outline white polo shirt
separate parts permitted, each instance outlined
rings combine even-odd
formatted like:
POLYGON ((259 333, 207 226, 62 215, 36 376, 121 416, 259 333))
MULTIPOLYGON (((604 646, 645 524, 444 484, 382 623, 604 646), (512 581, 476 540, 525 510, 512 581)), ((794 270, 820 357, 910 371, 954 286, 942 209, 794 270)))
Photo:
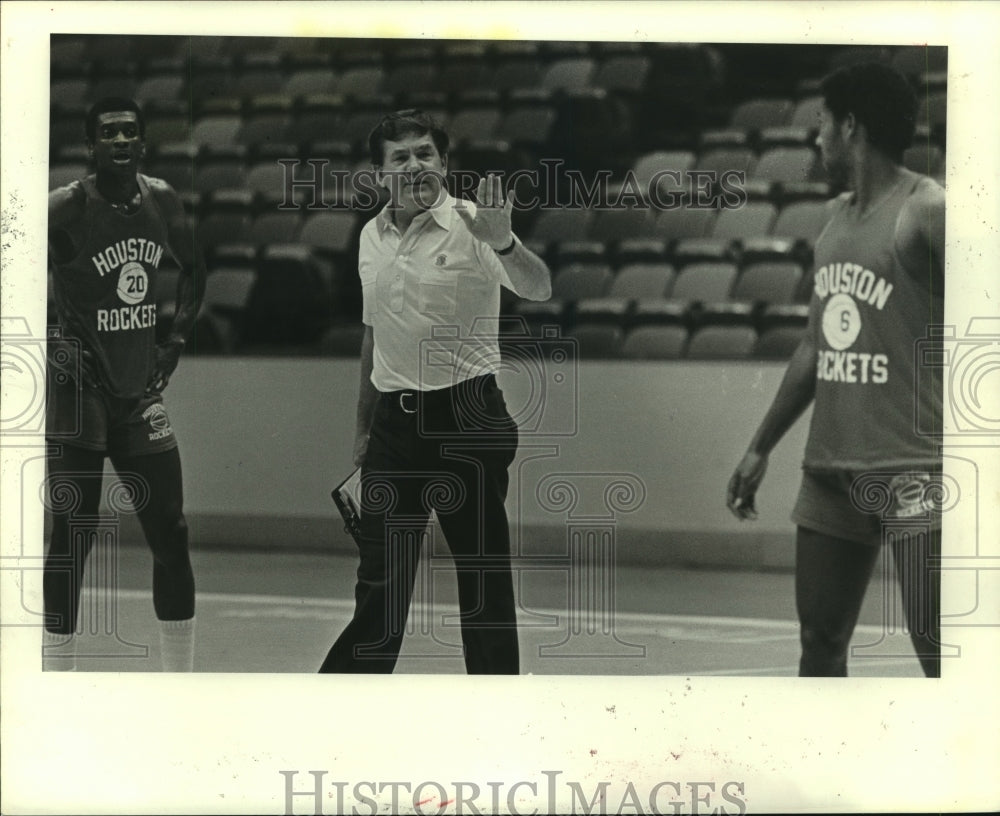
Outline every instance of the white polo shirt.
MULTIPOLYGON (((373 327, 374 346, 372 382, 379 391, 432 390, 448 387, 470 378, 500 371, 500 355, 497 337, 501 284, 516 292, 495 250, 474 237, 455 210, 456 199, 447 194, 438 205, 416 216, 403 237, 393 222, 387 207, 365 225, 360 236, 359 271, 363 293, 363 322, 373 327)), ((470 214, 474 215, 476 206, 467 202, 470 214)))

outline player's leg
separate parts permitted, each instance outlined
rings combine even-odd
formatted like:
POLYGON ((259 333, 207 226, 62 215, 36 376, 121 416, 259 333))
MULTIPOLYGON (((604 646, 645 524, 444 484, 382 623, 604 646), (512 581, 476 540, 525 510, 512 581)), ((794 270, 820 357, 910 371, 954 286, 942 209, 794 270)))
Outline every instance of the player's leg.
POLYGON ((797 530, 795 587, 797 608, 800 624, 801 654, 799 676, 847 676, 847 651, 879 551, 876 546, 835 537, 800 526, 797 530))
POLYGON ((51 517, 51 534, 43 570, 43 594, 45 611, 46 653, 54 653, 56 646, 68 646, 60 657, 42 661, 46 669, 75 669, 75 655, 69 642, 76 630, 85 565, 94 543, 101 492, 104 456, 102 452, 60 443, 48 459, 47 494, 51 517))
POLYGON ((897 578, 900 584, 903 606, 911 640, 926 677, 941 677, 940 606, 940 576, 941 530, 893 539, 891 547, 897 578))
POLYGON ((174 447, 168 450, 142 455, 114 454, 111 461, 119 474, 133 473, 147 486, 148 500, 137 509, 137 514, 153 557, 153 600, 155 612, 160 624, 163 668, 167 671, 189 671, 193 670, 195 598, 195 581, 190 557, 187 525, 183 510, 183 485, 181 463, 178 449, 174 447))
POLYGON ((381 406, 376 410, 361 478, 361 532, 358 544, 360 558, 355 589, 355 609, 351 620, 329 650, 319 669, 319 673, 390 673, 394 670, 401 647, 429 513, 421 502, 425 481, 411 461, 412 418, 391 414, 381 406))
POLYGON ((112 401, 112 419, 108 437, 109 456, 118 474, 132 474, 146 486, 146 501, 135 509, 153 557, 153 597, 155 613, 160 623, 161 660, 164 671, 193 671, 195 628, 195 582, 189 553, 188 530, 184 514, 182 469, 175 436, 160 395, 152 395, 136 400, 112 401))

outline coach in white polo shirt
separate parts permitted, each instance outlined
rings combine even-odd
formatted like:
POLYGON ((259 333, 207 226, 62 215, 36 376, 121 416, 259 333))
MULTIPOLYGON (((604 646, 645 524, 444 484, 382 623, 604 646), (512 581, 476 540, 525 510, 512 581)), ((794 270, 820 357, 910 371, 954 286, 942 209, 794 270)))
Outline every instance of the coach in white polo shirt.
POLYGON ((362 468, 360 559, 354 617, 329 651, 319 672, 392 672, 398 659, 424 533, 431 509, 435 511, 456 564, 465 662, 468 673, 514 674, 520 671, 508 523, 504 506, 508 485, 508 469, 517 448, 517 430, 495 379, 500 360, 497 333, 501 285, 528 299, 543 300, 551 295, 550 273, 545 263, 518 241, 511 231, 511 201, 504 202, 501 179, 489 176, 478 184, 478 206, 451 198, 445 187, 449 136, 431 116, 414 109, 386 115, 368 137, 372 164, 390 197, 389 203, 361 232, 359 262, 365 325, 354 459, 362 468))

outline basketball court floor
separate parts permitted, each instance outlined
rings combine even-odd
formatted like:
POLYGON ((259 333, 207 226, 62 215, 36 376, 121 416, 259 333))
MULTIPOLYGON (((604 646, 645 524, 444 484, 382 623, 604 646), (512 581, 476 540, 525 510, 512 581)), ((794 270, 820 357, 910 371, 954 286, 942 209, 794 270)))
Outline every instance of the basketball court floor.
MULTIPOLYGON (((734 571, 617 565, 612 575, 584 569, 584 575, 569 575, 565 570, 538 570, 529 565, 517 570, 522 673, 564 675, 795 676, 799 649, 791 572, 734 571)), ((192 556, 198 586, 196 672, 314 673, 352 613, 356 559, 347 553, 215 550, 194 548, 192 556)), ((143 547, 123 545, 115 559, 95 552, 88 568, 88 585, 83 598, 78 664, 81 671, 139 672, 159 670, 158 635, 151 594, 151 558, 143 547), (104 573, 95 587, 93 577, 104 573)), ((424 556, 397 673, 463 674, 454 573, 447 558, 424 556)), ((853 641, 848 673, 861 677, 922 677, 921 671, 903 626, 897 591, 880 564, 876 569, 853 641)))

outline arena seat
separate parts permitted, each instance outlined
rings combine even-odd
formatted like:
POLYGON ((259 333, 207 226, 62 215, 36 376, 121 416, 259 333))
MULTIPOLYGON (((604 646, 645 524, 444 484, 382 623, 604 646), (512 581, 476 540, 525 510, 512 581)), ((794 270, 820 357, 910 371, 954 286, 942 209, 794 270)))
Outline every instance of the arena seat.
POLYGON ((559 240, 587 240, 590 226, 595 214, 592 210, 566 207, 558 209, 545 209, 539 214, 532 227, 530 238, 536 241, 543 241, 547 243, 559 240))
POLYGON ((707 360, 712 359, 737 359, 749 357, 757 340, 757 333, 752 327, 741 325, 710 325, 697 330, 692 334, 687 347, 685 356, 689 359, 707 360))
POLYGON ((358 214, 348 211, 317 212, 307 217, 302 226, 298 238, 299 243, 323 253, 333 255, 341 255, 351 250, 356 240, 360 227, 358 214))
POLYGON ((621 54, 609 56, 599 65, 592 81, 594 87, 602 88, 608 91, 621 94, 639 94, 643 92, 651 69, 651 60, 647 57, 640 54, 621 54))
POLYGON ((705 237, 711 234, 718 212, 714 209, 696 208, 688 206, 659 212, 656 219, 654 234, 658 237, 668 240, 705 237))
POLYGON ((632 171, 637 181, 644 190, 650 190, 653 179, 657 179, 656 187, 661 193, 682 191, 688 189, 687 171, 695 165, 695 154, 691 151, 652 151, 639 156, 633 166, 632 171), (669 170, 673 175, 661 175, 669 170))
POLYGON ((712 172, 718 177, 730 170, 745 173, 747 178, 751 177, 756 161, 756 153, 749 147, 725 148, 711 149, 699 155, 691 169, 712 172))
POLYGON ((727 300, 738 273, 737 264, 720 262, 718 263, 695 263, 683 268, 676 278, 671 294, 672 299, 691 301, 714 302, 727 300))
POLYGON ((385 75, 384 69, 377 65, 373 66, 369 65, 349 68, 342 73, 337 82, 336 93, 355 100, 380 94, 383 90, 385 75))
POLYGON ((829 213, 826 201, 810 201, 806 200, 792 203, 782 208, 778 215, 771 232, 773 236, 807 240, 809 244, 813 245, 829 219, 829 213))
POLYGON ((588 240, 584 241, 571 240, 554 242, 550 252, 550 256, 555 266, 560 267, 566 266, 572 263, 599 264, 607 264, 609 254, 607 246, 604 242, 588 240))
POLYGON ((602 297, 610 285, 613 275, 609 266, 602 264, 571 264, 565 267, 558 268, 553 276, 552 287, 552 297, 573 300, 591 297, 602 297))
POLYGON ((611 325, 624 328, 629 318, 631 310, 631 301, 627 298, 605 296, 593 298, 582 298, 577 300, 574 306, 574 323, 597 324, 611 325))
POLYGON ((629 264, 640 263, 655 264, 667 261, 669 243, 661 238, 630 238, 618 241, 615 245, 613 254, 615 266, 622 267, 629 264))
POLYGON ((558 59, 545 69, 540 85, 544 89, 552 91, 564 91, 581 90, 591 87, 591 80, 595 74, 596 66, 595 61, 588 57, 571 57, 563 59, 558 59))
POLYGON ((773 204, 765 202, 750 202, 737 209, 723 209, 715 222, 712 233, 712 237, 721 238, 741 238, 769 234, 776 218, 776 209, 773 204))
POLYGON ((285 95, 293 99, 306 97, 318 94, 335 94, 339 80, 339 74, 327 68, 304 68, 292 72, 288 77, 282 90, 285 95))
POLYGON ((142 80, 135 89, 134 97, 139 104, 143 105, 148 101, 154 101, 179 99, 183 90, 184 80, 182 75, 161 74, 163 75, 149 76, 142 80))
POLYGON ((209 160, 198 165, 195 175, 195 190, 203 194, 210 193, 218 189, 227 188, 238 188, 245 187, 247 175, 245 165, 239 161, 213 161, 209 160))
POLYGON ((806 181, 815 177, 818 160, 817 152, 810 147, 800 146, 798 147, 777 147, 769 149, 762 153, 756 163, 752 173, 752 179, 765 179, 777 182, 796 181, 806 181))
POLYGON ((802 281, 803 271, 798 263, 790 261, 783 262, 757 262, 744 267, 733 286, 730 296, 733 300, 762 301, 769 303, 790 303, 794 301, 802 281))
POLYGON ((595 241, 610 242, 633 238, 651 238, 656 236, 656 220, 652 209, 646 206, 598 210, 588 230, 588 237, 595 241))
POLYGON ((643 325, 630 330, 624 340, 621 350, 621 357, 634 360, 676 360, 684 357, 688 336, 687 328, 677 325, 643 325))
POLYGON ((220 116, 207 116, 197 120, 193 126, 191 138, 193 143, 201 147, 206 146, 227 145, 236 143, 236 137, 242 125, 242 118, 238 115, 224 115, 220 116))
POLYGON ((633 263, 619 268, 607 292, 608 296, 633 299, 641 299, 662 298, 668 296, 672 288, 676 273, 674 267, 667 263, 633 263))

